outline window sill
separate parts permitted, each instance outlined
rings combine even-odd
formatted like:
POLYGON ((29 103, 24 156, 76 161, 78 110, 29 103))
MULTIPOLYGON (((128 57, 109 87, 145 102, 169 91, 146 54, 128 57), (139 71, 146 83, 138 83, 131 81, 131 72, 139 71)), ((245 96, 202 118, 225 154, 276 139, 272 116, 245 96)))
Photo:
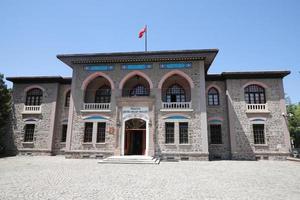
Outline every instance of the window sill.
POLYGON ((187 143, 183 143, 178 145, 182 146, 191 146, 193 144, 187 143))
POLYGON ((209 144, 215 146, 220 146, 224 144, 222 143, 218 144, 209 144))
POLYGON ((104 142, 98 142, 100 143, 96 143, 96 145, 106 145, 108 143, 104 142))
POLYGON ((34 144, 34 142, 22 142, 22 144, 34 144))
POLYGON ((86 145, 93 145, 93 143, 91 142, 84 142, 81 144, 86 145))
POLYGON ((254 144, 255 147, 268 147, 268 144, 254 144))
POLYGON ((208 105, 208 107, 216 108, 214 107, 220 107, 222 105, 208 105))
POLYGON ((65 145, 67 143, 65 142, 60 142, 60 144, 65 145))

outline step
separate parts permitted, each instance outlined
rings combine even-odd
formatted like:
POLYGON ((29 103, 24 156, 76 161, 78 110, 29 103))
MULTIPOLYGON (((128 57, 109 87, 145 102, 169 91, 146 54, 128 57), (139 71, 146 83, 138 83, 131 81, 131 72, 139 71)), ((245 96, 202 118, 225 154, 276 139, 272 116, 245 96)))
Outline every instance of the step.
POLYGON ((146 156, 112 156, 107 158, 106 158, 102 160, 98 161, 98 163, 103 164, 158 164, 160 163, 160 159, 154 157, 146 156))

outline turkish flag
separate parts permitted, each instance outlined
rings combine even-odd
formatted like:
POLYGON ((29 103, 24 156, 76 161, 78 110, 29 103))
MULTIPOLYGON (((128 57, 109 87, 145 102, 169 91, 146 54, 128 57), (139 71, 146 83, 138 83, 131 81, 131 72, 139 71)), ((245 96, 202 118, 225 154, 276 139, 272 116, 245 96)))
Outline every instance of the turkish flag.
POLYGON ((142 38, 144 34, 147 30, 147 29, 146 25, 144 28, 140 30, 139 35, 139 36, 137 37, 142 38))

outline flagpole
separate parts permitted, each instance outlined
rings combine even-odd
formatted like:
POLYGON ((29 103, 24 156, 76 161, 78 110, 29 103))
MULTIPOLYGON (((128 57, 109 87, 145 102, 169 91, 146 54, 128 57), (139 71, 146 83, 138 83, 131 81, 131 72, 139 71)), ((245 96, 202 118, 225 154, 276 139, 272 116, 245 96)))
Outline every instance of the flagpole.
POLYGON ((146 24, 145 26, 146 29, 145 34, 145 52, 147 52, 147 36, 148 28, 146 24))

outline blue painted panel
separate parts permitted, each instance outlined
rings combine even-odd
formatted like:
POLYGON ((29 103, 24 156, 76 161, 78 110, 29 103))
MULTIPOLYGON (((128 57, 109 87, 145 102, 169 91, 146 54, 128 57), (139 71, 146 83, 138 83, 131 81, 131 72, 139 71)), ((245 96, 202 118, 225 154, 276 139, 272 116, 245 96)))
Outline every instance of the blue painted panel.
POLYGON ((36 122, 38 120, 34 119, 30 118, 31 119, 26 119, 25 122, 36 122))
POLYGON ((255 119, 253 120, 250 121, 264 122, 266 120, 260 119, 255 119))
POLYGON ((90 116, 83 119, 86 120, 97 120, 101 119, 106 120, 106 118, 102 116, 98 115, 94 115, 96 116, 90 116))
POLYGON ((151 69, 152 67, 152 65, 150 64, 124 64, 123 66, 122 64, 122 69, 125 70, 138 70, 151 69))
POLYGON ((187 117, 178 115, 174 115, 174 116, 167 117, 166 119, 189 119, 187 117))
POLYGON ((161 65, 160 63, 160 68, 167 69, 179 69, 186 68, 190 68, 192 67, 192 63, 162 63, 161 65))
POLYGON ((215 124, 213 123, 218 124, 222 123, 222 121, 220 120, 210 120, 209 123, 211 124, 215 124))
POLYGON ((110 71, 114 69, 114 66, 112 65, 94 65, 90 66, 86 66, 83 68, 87 71, 110 71))

